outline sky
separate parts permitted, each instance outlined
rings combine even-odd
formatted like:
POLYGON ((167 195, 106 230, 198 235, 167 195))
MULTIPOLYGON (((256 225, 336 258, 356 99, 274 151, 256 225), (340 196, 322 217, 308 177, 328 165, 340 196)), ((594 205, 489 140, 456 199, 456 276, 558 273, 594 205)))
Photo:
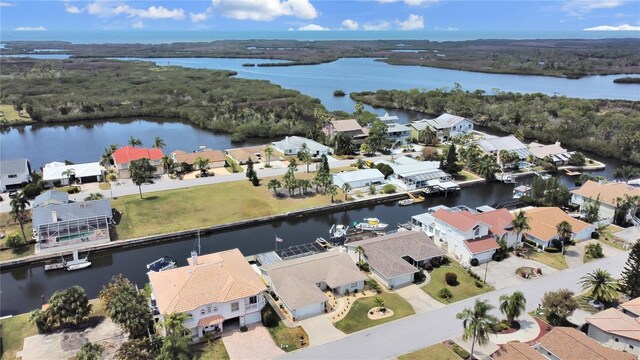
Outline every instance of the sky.
POLYGON ((0 31, 70 31, 123 30, 203 30, 226 31, 322 31, 326 30, 405 31, 565 31, 614 30, 640 31, 640 1, 611 0, 481 1, 429 0, 232 0, 129 1, 121 0, 76 1, 50 0, 45 1, 1 0, 0 5, 0 31))

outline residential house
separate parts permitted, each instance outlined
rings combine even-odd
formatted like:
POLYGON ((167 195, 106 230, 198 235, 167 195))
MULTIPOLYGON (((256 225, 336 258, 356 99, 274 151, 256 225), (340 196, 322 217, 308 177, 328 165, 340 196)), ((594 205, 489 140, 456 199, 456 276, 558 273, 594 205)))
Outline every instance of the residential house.
POLYGON ((386 139, 392 142, 394 147, 397 146, 401 146, 407 143, 411 136, 411 128, 399 123, 399 118, 396 116, 391 116, 387 113, 383 114, 385 115, 377 118, 387 125, 387 130, 385 135, 386 139))
POLYGON ((271 290, 275 292, 295 320, 301 319, 324 313, 330 309, 327 304, 328 298, 324 291, 330 291, 337 295, 341 295, 350 292, 361 291, 367 278, 363 273, 359 271, 352 259, 347 253, 339 249, 288 260, 272 263, 261 267, 261 272, 270 285, 271 290))
MULTIPOLYGON (((260 145, 256 146, 252 146, 239 148, 228 149, 224 152, 233 160, 240 165, 245 165, 250 158, 254 163, 260 163, 263 159, 266 160, 266 154, 264 153, 265 145, 260 145)), ((278 157, 274 154, 270 160, 274 160, 278 157)))
POLYGON ((379 160, 375 162, 376 165, 381 163, 389 165, 393 169, 394 173, 387 178, 388 182, 393 184, 406 191, 410 191, 418 189, 427 189, 430 191, 452 191, 459 190, 459 186, 451 181, 452 176, 439 169, 440 163, 437 161, 420 161, 407 157, 400 157, 392 162, 383 160, 379 160))
POLYGON ((457 136, 462 136, 471 133, 473 130, 473 122, 466 118, 445 113, 434 119, 427 119, 426 122, 431 129, 435 132, 437 137, 440 142, 446 142, 457 136))
POLYGON ((103 169, 101 165, 97 162, 73 164, 68 165, 62 162, 53 162, 45 164, 43 168, 43 173, 42 180, 50 184, 58 182, 62 185, 72 185, 68 182, 71 180, 81 184, 85 183, 98 182, 102 181, 103 169))
MULTIPOLYGON (((589 337, 606 347, 622 351, 640 356, 640 318, 633 313, 629 314, 615 308, 610 308, 587 317, 588 329, 587 333, 589 337)), ((636 304, 632 306, 637 310, 639 298, 635 299, 636 304)))
POLYGON ((17 189, 22 187, 31 181, 31 167, 29 161, 25 158, 21 158, 17 159, 0 161, 0 191, 5 192, 5 191, 17 189))
POLYGON ((640 318, 640 297, 633 299, 624 303, 620 304, 623 313, 628 315, 634 318, 640 318))
POLYGON ((348 251, 356 257, 355 252, 358 247, 362 247, 364 251, 363 258, 369 265, 372 271, 388 288, 392 289, 408 285, 414 281, 414 275, 419 272, 419 268, 423 266, 432 259, 444 256, 445 252, 436 246, 430 238, 422 232, 412 231, 398 231, 396 233, 348 243, 346 245, 348 251))
POLYGON ((529 151, 539 160, 544 160, 548 158, 554 165, 559 166, 567 165, 570 158, 573 152, 569 152, 561 146, 561 142, 556 142, 553 144, 547 144, 549 145, 542 144, 535 142, 531 142, 528 146, 529 151))
POLYGON ((358 145, 362 144, 367 137, 369 133, 369 129, 360 125, 355 119, 346 119, 344 120, 333 120, 328 124, 324 127, 323 131, 327 136, 328 138, 332 138, 339 133, 343 133, 353 139, 354 144, 358 145))
POLYGON ((425 233, 433 238, 434 242, 446 250, 457 259, 464 263, 470 263, 473 258, 480 263, 491 261, 496 250, 500 248, 498 241, 504 241, 507 247, 511 247, 515 245, 517 239, 512 227, 513 216, 506 208, 478 213, 466 209, 454 208, 448 208, 444 206, 440 206, 431 209, 430 213, 421 214, 412 217, 412 224, 418 226, 425 233))
POLYGON ((615 182, 601 183, 589 180, 583 184, 580 188, 571 191, 571 200, 572 204, 580 206, 582 208, 590 201, 600 200, 600 204, 599 217, 603 222, 608 223, 613 220, 618 202, 618 199, 624 199, 626 195, 630 197, 635 196, 640 196, 640 188, 631 186, 622 182, 615 182))
POLYGON ((380 185, 385 182, 384 175, 377 169, 374 168, 370 169, 363 169, 352 171, 347 171, 339 173, 333 175, 333 183, 341 189, 344 184, 348 184, 353 189, 365 187, 372 185, 380 185))
POLYGON ((303 145, 306 144, 307 150, 314 158, 320 157, 322 155, 329 155, 333 154, 333 149, 317 142, 313 140, 297 136, 289 136, 282 140, 272 143, 275 149, 287 156, 295 156, 303 149, 303 145))
POLYGON ((36 198, 32 212, 32 219, 34 236, 36 240, 36 253, 58 252, 64 250, 77 249, 110 241, 110 235, 109 231, 113 215, 110 200, 106 199, 90 201, 71 202, 59 192, 49 191, 36 198))
POLYGON ((160 148, 141 148, 129 146, 125 146, 114 151, 112 155, 115 167, 118 172, 118 177, 122 179, 130 178, 129 167, 131 162, 145 158, 149 160, 150 164, 156 168, 155 175, 162 175, 164 171, 161 161, 161 159, 165 156, 160 148))
POLYGON ((592 234, 595 230, 595 226, 574 218, 568 215, 562 210, 556 207, 541 207, 537 208, 531 208, 523 210, 527 216, 530 229, 524 232, 524 241, 531 243, 542 250, 552 245, 552 241, 558 239, 557 225, 564 221, 568 222, 572 228, 572 238, 578 241, 590 239, 592 234))
POLYGON ((220 336, 225 329, 234 329, 262 321, 260 311, 266 303, 264 296, 266 286, 238 249, 224 251, 201 256, 193 251, 188 265, 164 271, 148 273, 151 290, 151 301, 154 317, 157 322, 162 322, 166 315, 174 313, 187 315, 183 325, 190 330, 192 342, 199 342, 211 336, 220 336))
POLYGON ((476 145, 485 153, 489 155, 495 156, 497 161, 500 162, 499 153, 502 151, 515 152, 518 156, 520 160, 526 160, 531 154, 531 153, 525 144, 524 144, 514 136, 510 135, 502 137, 491 136, 487 135, 486 137, 476 142, 476 145))
POLYGON ((517 341, 513 341, 507 343, 500 346, 499 350, 490 355, 489 359, 492 360, 549 360, 549 358, 543 355, 528 344, 517 341))
POLYGON ((419 120, 411 122, 408 126, 411 130, 410 140, 414 141, 419 141, 421 132, 425 129, 429 127, 429 124, 427 119, 421 119, 423 120, 419 120))
POLYGON ((193 152, 186 152, 182 150, 177 150, 171 153, 171 156, 175 163, 178 171, 182 171, 182 164, 185 163, 193 167, 197 158, 202 158, 208 161, 207 169, 219 168, 223 168, 226 163, 226 159, 225 155, 222 151, 218 150, 206 149, 193 152))

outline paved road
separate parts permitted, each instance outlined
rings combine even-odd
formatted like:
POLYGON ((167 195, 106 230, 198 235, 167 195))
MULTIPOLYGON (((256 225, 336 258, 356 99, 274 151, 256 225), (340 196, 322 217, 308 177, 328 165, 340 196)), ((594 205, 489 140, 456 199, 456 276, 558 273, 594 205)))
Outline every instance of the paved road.
MULTIPOLYGON (((314 346, 288 354, 283 357, 289 359, 389 359, 459 335, 462 330, 461 322, 454 316, 464 308, 472 305, 475 298, 471 298, 428 313, 419 314, 351 334, 339 340, 318 346, 314 346)), ((567 288, 573 291, 578 291, 578 281, 581 276, 597 268, 604 268, 611 272, 616 277, 620 275, 626 261, 628 254, 622 253, 614 256, 587 263, 575 268, 569 269, 521 284, 482 295, 479 298, 490 300, 493 304, 497 306, 499 295, 519 290, 524 292, 528 301, 528 311, 534 310, 545 292, 561 288, 567 288)))

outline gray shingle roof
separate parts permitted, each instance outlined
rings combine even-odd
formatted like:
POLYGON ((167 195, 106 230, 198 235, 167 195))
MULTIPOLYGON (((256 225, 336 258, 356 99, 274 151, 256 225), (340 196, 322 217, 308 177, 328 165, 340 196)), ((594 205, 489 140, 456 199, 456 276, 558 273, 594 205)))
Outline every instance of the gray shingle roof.
POLYGON ((38 207, 42 205, 55 204, 60 204, 69 202, 69 198, 68 193, 56 190, 50 190, 41 194, 36 197, 33 203, 34 208, 38 207))
POLYGON ((0 175, 5 175, 18 174, 26 172, 29 170, 28 165, 28 160, 25 158, 21 158, 17 159, 9 160, 4 160, 0 161, 0 175))
POLYGON ((43 224, 52 223, 52 211, 55 210, 58 221, 62 221, 87 218, 104 215, 108 218, 112 218, 112 214, 110 200, 106 199, 100 200, 48 205, 34 208, 32 217, 34 229, 43 224))

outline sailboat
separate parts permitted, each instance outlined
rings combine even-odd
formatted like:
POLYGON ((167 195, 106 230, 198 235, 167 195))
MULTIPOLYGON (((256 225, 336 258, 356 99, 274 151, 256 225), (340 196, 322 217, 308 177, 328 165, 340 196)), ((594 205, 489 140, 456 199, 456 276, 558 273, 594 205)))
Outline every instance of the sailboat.
POLYGON ((88 267, 92 264, 88 259, 88 254, 83 258, 79 258, 78 251, 79 250, 73 250, 73 259, 69 261, 65 261, 64 264, 65 264, 65 268, 67 271, 71 271, 83 269, 88 267))

